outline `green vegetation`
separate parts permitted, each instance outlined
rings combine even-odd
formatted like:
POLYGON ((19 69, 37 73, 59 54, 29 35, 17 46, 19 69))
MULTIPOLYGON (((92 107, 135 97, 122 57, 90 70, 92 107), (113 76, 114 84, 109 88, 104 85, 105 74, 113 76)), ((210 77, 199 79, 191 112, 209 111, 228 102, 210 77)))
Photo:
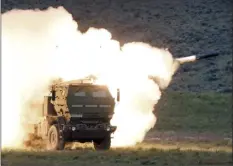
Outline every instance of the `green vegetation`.
POLYGON ((157 145, 151 144, 144 144, 131 148, 127 148, 113 149, 107 152, 96 152, 89 148, 84 149, 80 149, 77 151, 55 152, 21 151, 4 151, 2 155, 3 164, 7 163, 6 165, 28 166, 30 165, 37 166, 44 165, 42 166, 52 165, 61 166, 70 165, 68 166, 80 165, 84 166, 95 165, 99 166, 102 165, 106 166, 110 165, 114 166, 121 165, 119 166, 133 165, 137 166, 142 165, 159 165, 157 166, 166 165, 171 165, 175 166, 186 165, 231 165, 232 161, 231 157, 231 153, 229 153, 229 149, 224 151, 217 151, 213 148, 212 150, 208 151, 204 151, 203 149, 189 150, 185 150, 181 148, 177 148, 171 149, 168 146, 167 149, 157 149, 157 145))
MULTIPOLYGON (((109 151, 94 151, 94 150, 91 144, 77 144, 72 151, 70 145, 67 146, 65 151, 61 151, 49 152, 36 149, 32 150, 8 150, 6 149, 2 151, 2 165, 16 166, 24 166, 35 165, 33 166, 47 165, 51 166, 80 165, 84 166, 93 165, 98 166, 102 165, 121 166, 132 165, 136 166, 143 165, 156 165, 160 166, 165 165, 179 166, 183 165, 187 166, 200 165, 205 166, 210 165, 214 166, 221 165, 232 165, 232 145, 231 140, 227 140, 221 139, 217 141, 213 140, 206 141, 192 140, 191 141, 187 140, 182 141, 178 140, 164 140, 162 139, 158 141, 146 141, 145 143, 141 143, 133 147, 121 148, 113 148, 109 151)), ((223 133, 229 136, 231 132, 231 96, 226 94, 202 94, 186 93, 168 92, 163 95, 161 100, 156 108, 158 120, 155 128, 148 134, 159 132, 169 132, 171 131, 187 133, 211 133, 217 135, 223 133)), ((223 139, 225 137, 221 135, 223 139)))
POLYGON ((161 131, 171 131, 190 132, 201 133, 205 132, 209 133, 213 133, 226 136, 231 137, 232 133, 232 99, 231 94, 209 93, 199 94, 201 93, 179 92, 168 92, 164 93, 161 99, 156 107, 156 115, 158 119, 154 130, 161 131))

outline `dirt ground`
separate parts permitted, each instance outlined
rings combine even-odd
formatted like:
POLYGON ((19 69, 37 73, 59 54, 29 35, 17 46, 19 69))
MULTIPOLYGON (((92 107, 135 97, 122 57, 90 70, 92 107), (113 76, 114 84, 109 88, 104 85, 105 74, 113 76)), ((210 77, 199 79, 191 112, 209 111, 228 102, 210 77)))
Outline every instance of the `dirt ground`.
POLYGON ((223 141, 231 143, 232 141, 232 137, 221 135, 216 134, 209 132, 202 133, 186 132, 180 132, 168 131, 164 132, 154 131, 148 133, 144 141, 147 142, 166 141, 190 141, 199 142, 219 142, 223 141))
POLYGON ((12 1, 2 0, 2 13, 16 8, 23 9, 34 9, 36 8, 45 9, 51 6, 55 7, 59 6, 63 6, 72 14, 74 19, 78 22, 78 29, 85 32, 89 27, 104 28, 108 30, 112 33, 113 38, 118 40, 123 44, 129 42, 144 42, 149 43, 153 46, 158 47, 167 47, 173 53, 175 57, 188 56, 192 54, 203 54, 211 52, 219 52, 221 57, 205 60, 192 64, 187 64, 183 66, 175 76, 169 89, 183 91, 193 91, 197 92, 204 91, 232 92, 232 79, 231 75, 232 69, 232 6, 232 0, 200 0, 196 1, 184 0, 178 0, 174 1, 166 0, 119 0, 115 1, 111 0, 47 0, 10 0, 12 1))

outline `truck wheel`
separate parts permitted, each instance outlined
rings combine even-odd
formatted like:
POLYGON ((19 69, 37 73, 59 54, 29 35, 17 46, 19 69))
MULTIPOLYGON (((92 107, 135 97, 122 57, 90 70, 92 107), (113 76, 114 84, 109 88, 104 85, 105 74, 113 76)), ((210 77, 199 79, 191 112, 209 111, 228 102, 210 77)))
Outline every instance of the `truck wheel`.
POLYGON ((59 133, 57 125, 52 125, 49 130, 48 133, 47 148, 50 150, 63 150, 65 146, 65 142, 64 139, 60 139, 59 137, 59 133))
POLYGON ((109 150, 111 146, 111 139, 110 135, 104 138, 105 139, 100 140, 96 141, 98 140, 93 141, 94 146, 95 150, 109 150))

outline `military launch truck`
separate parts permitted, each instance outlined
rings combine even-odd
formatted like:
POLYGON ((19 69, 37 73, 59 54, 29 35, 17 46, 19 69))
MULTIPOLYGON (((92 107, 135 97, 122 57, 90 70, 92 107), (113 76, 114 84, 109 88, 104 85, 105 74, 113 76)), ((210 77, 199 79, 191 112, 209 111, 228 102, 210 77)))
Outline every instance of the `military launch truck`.
POLYGON ((111 120, 114 113, 114 109, 116 102, 119 102, 120 98, 120 92, 118 88, 116 92, 118 99, 113 98, 107 86, 94 84, 92 80, 88 78, 88 79, 77 80, 53 84, 51 87, 51 96, 44 96, 44 99, 41 119, 38 124, 34 124, 34 134, 47 142, 47 148, 51 150, 63 150, 66 142, 79 142, 83 143, 88 142, 93 142, 95 150, 108 150, 111 145, 111 133, 116 131, 117 127, 110 124, 110 120, 111 120))

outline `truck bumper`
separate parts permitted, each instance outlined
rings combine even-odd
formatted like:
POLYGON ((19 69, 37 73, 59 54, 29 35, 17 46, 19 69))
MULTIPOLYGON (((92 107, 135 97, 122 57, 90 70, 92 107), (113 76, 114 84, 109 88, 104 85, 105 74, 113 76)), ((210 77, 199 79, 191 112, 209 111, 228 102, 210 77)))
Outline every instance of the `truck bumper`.
POLYGON ((85 126, 80 127, 79 125, 74 126, 68 125, 70 126, 64 126, 63 131, 63 136, 65 139, 66 140, 74 141, 79 140, 86 140, 101 139, 116 131, 117 127, 115 126, 107 126, 104 128, 92 128, 85 126))

